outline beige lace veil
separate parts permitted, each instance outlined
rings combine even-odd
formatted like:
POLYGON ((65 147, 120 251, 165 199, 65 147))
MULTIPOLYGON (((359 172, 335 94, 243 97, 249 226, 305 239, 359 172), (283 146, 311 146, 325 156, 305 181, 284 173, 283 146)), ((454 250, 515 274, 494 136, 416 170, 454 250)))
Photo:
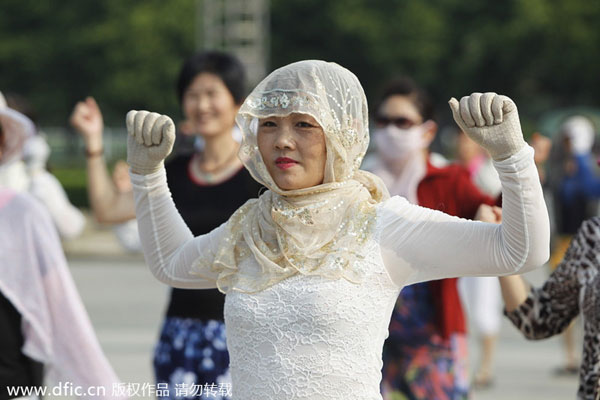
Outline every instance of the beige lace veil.
POLYGON ((381 180, 374 175, 358 169, 369 145, 367 101, 360 82, 354 74, 337 64, 314 60, 308 60, 291 64, 276 70, 259 83, 243 104, 236 119, 243 134, 243 140, 239 155, 245 166, 256 180, 268 188, 258 199, 251 200, 235 212, 226 225, 227 233, 214 260, 198 259, 194 266, 194 271, 200 275, 207 269, 218 272, 217 287, 223 292, 234 290, 252 293, 262 290, 295 274, 318 275, 332 279, 344 278, 352 282, 361 282, 365 272, 358 261, 364 258, 364 243, 372 235, 375 219, 375 205, 390 196, 381 180), (279 188, 268 173, 257 146, 258 119, 270 116, 285 116, 292 113, 308 114, 317 120, 325 132, 327 158, 323 184, 302 189, 286 191, 279 188), (253 256, 258 263, 248 261, 253 256))

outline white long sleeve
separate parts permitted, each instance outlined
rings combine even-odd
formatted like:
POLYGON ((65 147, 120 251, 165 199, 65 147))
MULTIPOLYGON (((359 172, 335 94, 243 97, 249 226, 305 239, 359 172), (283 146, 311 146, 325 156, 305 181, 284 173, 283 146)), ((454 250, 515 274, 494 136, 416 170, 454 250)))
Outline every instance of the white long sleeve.
POLYGON ((62 239, 71 239, 77 237, 82 233, 85 226, 85 218, 81 211, 71 204, 61 184, 55 176, 44 170, 40 170, 31 176, 29 192, 44 204, 49 212, 62 239))
POLYGON ((167 185, 165 168, 161 169, 155 173, 148 175, 139 175, 130 173, 133 187, 137 221, 142 247, 146 261, 151 271, 158 280, 173 287, 203 289, 216 288, 217 272, 212 275, 209 271, 201 278, 191 272, 192 265, 201 255, 205 259, 215 252, 221 239, 224 224, 209 233, 195 238, 181 217, 176 208, 167 185))
POLYGON ((379 207, 378 232, 382 258, 392 280, 399 286, 425 281, 452 277, 504 275, 524 272, 540 266, 546 262, 549 256, 549 220, 537 171, 533 159, 533 149, 527 146, 508 159, 494 163, 501 179, 503 198, 503 223, 499 225, 461 219, 440 212, 409 204, 404 198, 393 197, 379 207))
MULTIPOLYGON (((503 189, 503 221, 501 225, 465 220, 408 203, 404 198, 394 197, 379 206, 376 233, 384 263, 392 280, 399 286, 424 281, 451 277, 507 275, 526 271, 542 265, 549 257, 549 220, 533 158, 533 150, 528 146, 510 158, 496 163, 503 189)), ((224 234, 224 225, 207 234, 194 238, 176 209, 167 186, 165 170, 149 175, 131 174, 140 236, 147 263, 157 279, 176 288, 216 288, 217 272, 206 271, 201 278, 191 271, 193 263, 199 258, 213 257, 224 234)))

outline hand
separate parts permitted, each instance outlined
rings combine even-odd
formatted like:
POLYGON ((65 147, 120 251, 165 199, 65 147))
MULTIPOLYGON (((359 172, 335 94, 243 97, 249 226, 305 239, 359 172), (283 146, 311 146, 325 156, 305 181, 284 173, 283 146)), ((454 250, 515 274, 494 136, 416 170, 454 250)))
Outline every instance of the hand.
POLYGON ((468 136, 488 151, 494 160, 503 160, 513 155, 526 145, 522 133, 516 106, 510 98, 490 92, 484 94, 476 93, 461 98, 460 103, 453 97, 449 102, 455 121, 468 136))
POLYGON ((481 204, 477 211, 474 219, 480 221, 499 224, 502 222, 502 208, 495 206, 490 206, 486 204, 481 204))
POLYGON ((102 115, 97 103, 93 97, 88 97, 83 101, 77 103, 74 108, 69 120, 70 123, 84 139, 87 151, 91 153, 102 151, 103 145, 102 137, 103 131, 103 120, 102 115))
POLYGON ((137 111, 133 110, 128 112, 126 119, 126 124, 128 133, 127 154, 127 161, 130 166, 133 173, 144 175, 151 174, 161 169, 165 159, 171 152, 175 139, 175 126, 172 120, 168 116, 146 111, 137 111))

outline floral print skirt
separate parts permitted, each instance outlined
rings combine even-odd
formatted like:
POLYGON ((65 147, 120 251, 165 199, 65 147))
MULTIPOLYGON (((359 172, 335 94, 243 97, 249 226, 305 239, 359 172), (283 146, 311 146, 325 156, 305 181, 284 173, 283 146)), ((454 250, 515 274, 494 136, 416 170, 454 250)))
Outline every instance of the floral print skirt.
POLYGON ((468 347, 465 335, 456 333, 444 339, 436 327, 433 302, 431 300, 431 293, 427 283, 406 286, 401 292, 392 316, 390 327, 390 334, 384 346, 383 359, 384 363, 383 370, 382 392, 384 400, 463 400, 468 398, 468 347))
POLYGON ((231 381, 229 373, 229 356, 226 346, 225 326, 223 321, 211 320, 204 321, 190 318, 167 317, 163 325, 159 340, 154 353, 154 367, 157 386, 157 398, 162 399, 188 399, 186 398, 221 400, 231 398, 231 381))

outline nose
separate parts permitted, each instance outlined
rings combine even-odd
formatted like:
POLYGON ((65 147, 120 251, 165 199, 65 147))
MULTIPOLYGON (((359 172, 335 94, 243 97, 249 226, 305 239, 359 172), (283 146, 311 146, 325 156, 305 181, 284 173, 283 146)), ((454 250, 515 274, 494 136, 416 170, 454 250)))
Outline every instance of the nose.
POLYGON ((274 144, 276 149, 295 149, 295 143, 292 130, 286 126, 282 126, 278 132, 274 144))
POLYGON ((206 111, 210 108, 210 104, 209 97, 205 95, 200 95, 197 99, 196 106, 198 110, 202 111, 206 111))

